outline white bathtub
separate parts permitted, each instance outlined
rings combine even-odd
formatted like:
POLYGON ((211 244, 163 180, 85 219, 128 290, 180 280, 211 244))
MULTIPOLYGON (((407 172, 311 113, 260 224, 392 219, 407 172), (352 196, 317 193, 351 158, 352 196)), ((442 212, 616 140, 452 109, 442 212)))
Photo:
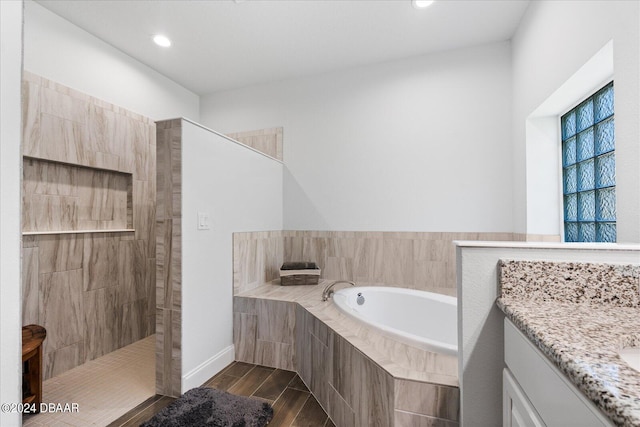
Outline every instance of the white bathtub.
POLYGON ((457 356, 457 301, 455 297, 410 289, 390 287, 351 287, 336 291, 333 295, 333 301, 341 311, 366 324, 379 330, 385 335, 404 343, 424 350, 457 356), (359 305, 357 300, 359 293, 364 299, 363 305, 359 305))

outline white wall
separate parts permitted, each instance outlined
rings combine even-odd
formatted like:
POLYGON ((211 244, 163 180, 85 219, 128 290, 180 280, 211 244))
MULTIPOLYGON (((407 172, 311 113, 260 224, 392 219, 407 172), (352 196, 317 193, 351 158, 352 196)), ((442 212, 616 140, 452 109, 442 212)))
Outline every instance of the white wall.
MULTIPOLYGON (((531 2, 512 41, 513 47, 513 97, 514 231, 535 233, 538 225, 535 218, 530 219, 527 215, 536 215, 527 205, 532 196, 527 178, 536 179, 527 169, 526 119, 608 42, 613 40, 613 63, 615 83, 615 111, 618 242, 640 242, 640 3, 635 1, 549 1, 531 2)), ((530 167, 537 167, 532 162, 530 167)))
POLYGON ((425 231, 472 231, 483 232, 512 230, 512 206, 510 122, 510 48, 507 42, 413 58, 306 78, 211 94, 201 99, 201 122, 224 133, 278 126, 284 126, 285 193, 284 224, 285 229, 425 231))
MULTIPOLYGON (((0 403, 21 403, 21 314, 20 233, 21 143, 21 102, 22 28, 23 6, 21 1, 0 1, 0 95, 0 268, 0 403)), ((3 410, 0 414, 0 426, 21 426, 21 417, 18 412, 8 413, 3 410)))
POLYGON ((283 195, 282 189, 283 167, 282 163, 229 140, 195 124, 183 120, 182 135, 182 203, 182 386, 183 392, 204 382, 234 360, 232 328, 233 324, 232 306, 233 260, 232 232, 282 230, 282 217, 283 195), (209 213, 211 230, 197 230, 197 212, 209 213))
POLYGON ((44 77, 124 108, 157 120, 182 117, 198 120, 199 110, 199 97, 193 93, 157 72, 34 2, 25 0, 24 51, 24 69, 44 77))
POLYGON ((503 323, 504 315, 494 302, 499 295, 497 266, 500 259, 521 260, 567 261, 609 263, 627 263, 638 264, 640 260, 640 245, 584 244, 489 242, 457 242, 458 346, 459 350, 458 361, 459 380, 461 387, 461 425, 494 426, 502 425, 502 370, 504 366, 503 335, 503 323))

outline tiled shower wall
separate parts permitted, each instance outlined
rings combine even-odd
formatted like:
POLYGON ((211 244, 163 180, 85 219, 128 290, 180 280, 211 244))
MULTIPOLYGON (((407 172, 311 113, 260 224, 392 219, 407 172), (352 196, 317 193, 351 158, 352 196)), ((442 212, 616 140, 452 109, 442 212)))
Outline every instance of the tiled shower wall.
POLYGON ((335 280, 341 279, 356 281, 358 285, 379 285, 411 288, 453 295, 456 291, 455 240, 483 240, 502 241, 525 240, 525 236, 512 233, 464 233, 428 232, 355 232, 333 231, 269 231, 271 232, 234 233, 234 294, 254 288, 279 277, 279 269, 282 263, 288 261, 314 261, 321 267, 321 278, 335 280))
POLYGON ((23 324, 40 324, 46 328, 43 369, 46 379, 145 337, 155 332, 155 127, 151 120, 25 71, 23 89, 23 234, 23 324))

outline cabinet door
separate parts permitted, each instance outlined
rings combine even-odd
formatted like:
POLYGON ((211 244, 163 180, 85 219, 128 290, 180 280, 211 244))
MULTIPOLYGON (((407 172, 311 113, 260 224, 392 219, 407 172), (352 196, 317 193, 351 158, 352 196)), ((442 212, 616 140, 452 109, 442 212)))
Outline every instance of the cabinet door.
POLYGON ((522 390, 520 388, 508 369, 503 369, 503 427, 546 427, 540 418, 522 390))
POLYGON ((601 414, 600 410, 581 393, 546 357, 511 321, 505 318, 505 364, 515 382, 540 418, 550 427, 613 427, 612 423, 601 414))

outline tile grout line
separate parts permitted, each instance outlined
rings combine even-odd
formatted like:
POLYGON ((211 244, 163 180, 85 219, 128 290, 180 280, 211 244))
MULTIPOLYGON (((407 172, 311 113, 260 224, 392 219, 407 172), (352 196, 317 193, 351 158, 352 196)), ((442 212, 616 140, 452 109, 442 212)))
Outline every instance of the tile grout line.
POLYGON ((250 397, 257 397, 259 396, 254 396, 254 393, 259 390, 262 385, 277 371, 277 368, 275 368, 258 386, 254 389, 250 395, 250 397))
MULTIPOLYGON (((280 397, 282 397, 282 396, 286 390, 287 389, 291 387, 288 386, 293 382, 297 375, 297 372, 294 376, 287 384, 283 389, 279 395, 273 401, 272 407, 273 406, 274 406, 280 397)), ((298 389, 291 388, 293 390, 297 390, 298 389)))
POLYGON ((290 425, 293 424, 306 404, 309 399, 309 397, 312 395, 309 393, 307 393, 307 396, 305 400, 300 407, 300 408, 295 415, 290 425))

